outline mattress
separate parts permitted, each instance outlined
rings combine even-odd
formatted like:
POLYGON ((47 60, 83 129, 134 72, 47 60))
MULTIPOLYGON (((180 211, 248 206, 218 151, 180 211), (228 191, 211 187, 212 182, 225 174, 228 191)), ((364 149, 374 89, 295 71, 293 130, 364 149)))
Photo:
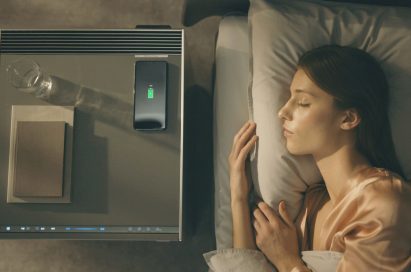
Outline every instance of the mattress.
POLYGON ((214 92, 213 139, 214 143, 213 148, 214 179, 215 185, 215 225, 216 245, 217 249, 228 248, 232 248, 232 222, 230 201, 229 170, 228 158, 232 145, 234 136, 246 121, 250 119, 248 99, 249 67, 249 40, 247 16, 224 16, 220 22, 216 44, 215 59, 215 73, 214 92))

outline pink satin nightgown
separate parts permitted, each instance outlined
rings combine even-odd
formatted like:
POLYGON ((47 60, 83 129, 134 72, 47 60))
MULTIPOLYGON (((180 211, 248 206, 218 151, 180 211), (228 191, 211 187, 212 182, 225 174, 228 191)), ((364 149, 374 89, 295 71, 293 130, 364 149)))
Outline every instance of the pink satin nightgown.
POLYGON ((303 207, 296 221, 301 250, 322 250, 337 251, 344 254, 338 266, 337 271, 406 271, 411 265, 411 186, 394 173, 381 168, 370 167, 360 170, 355 177, 349 180, 337 198, 334 206, 324 221, 320 236, 320 248, 312 249, 312 231, 309 227, 314 227, 313 218, 324 203, 330 199, 324 183, 316 184, 309 187, 306 193, 303 207))

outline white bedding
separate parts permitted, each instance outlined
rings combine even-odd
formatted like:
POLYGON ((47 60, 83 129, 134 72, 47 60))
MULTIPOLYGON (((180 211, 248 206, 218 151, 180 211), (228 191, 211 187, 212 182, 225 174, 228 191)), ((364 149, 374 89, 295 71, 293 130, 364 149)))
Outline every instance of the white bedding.
MULTIPOLYGON (((230 271, 228 267, 238 267, 233 271, 242 271, 239 267, 246 268, 245 264, 260 263, 260 267, 265 267, 261 264, 263 259, 260 252, 256 252, 237 250, 232 250, 232 222, 230 202, 228 156, 231 149, 233 138, 240 127, 249 119, 250 107, 248 103, 249 63, 249 40, 247 16, 225 16, 220 23, 216 46, 216 68, 214 92, 213 138, 214 142, 214 170, 215 192, 215 218, 216 250, 204 254, 205 259, 210 268, 210 272, 230 271), (214 266, 222 263, 224 267, 220 269, 214 266)), ((303 251, 302 258, 313 271, 334 271, 341 256, 339 252, 319 251, 303 251)), ((271 265, 266 265, 271 271, 275 271, 271 265)))
MULTIPOLYGON (((234 135, 246 121, 253 118, 248 96, 248 88, 250 80, 250 45, 248 20, 247 15, 241 16, 225 16, 220 23, 218 37, 216 45, 216 70, 214 92, 214 115, 213 119, 215 203, 215 229, 217 250, 204 255, 210 266, 214 259, 226 264, 233 260, 233 265, 244 257, 240 251, 231 252, 232 244, 232 220, 231 216, 228 163, 227 159, 231 148, 234 135), (233 258, 234 254, 241 259, 233 258)), ((408 117, 410 96, 406 86, 409 86, 409 45, 410 39, 406 39, 410 29, 409 10, 405 8, 399 9, 390 8, 389 12, 376 6, 375 8, 365 6, 352 7, 352 13, 335 12, 340 16, 352 14, 354 25, 351 29, 347 23, 348 18, 342 17, 338 24, 345 32, 333 36, 331 31, 324 31, 315 42, 327 43, 331 35, 337 42, 361 44, 361 48, 366 47, 382 60, 387 73, 392 91, 391 111, 393 134, 400 161, 403 165, 406 176, 410 177, 410 154, 405 141, 411 132, 410 127, 402 125, 408 117), (356 20, 368 22, 373 26, 372 30, 358 33, 352 30, 357 28, 356 20), (393 54, 389 52, 401 52, 401 54, 393 54), (380 20, 385 24, 374 22, 380 20)), ((340 254, 327 251, 320 252, 304 251, 302 255, 304 261, 316 271, 332 271, 331 267, 335 266, 338 262, 340 254)), ((287 36, 287 28, 283 29, 281 24, 276 25, 277 29, 268 23, 264 23, 272 28, 263 28, 266 32, 260 35, 260 42, 264 42, 268 34, 273 33, 287 37, 287 42, 296 44, 293 49, 308 48, 312 41, 306 37, 300 39, 296 31, 287 36)), ((300 3, 313 14, 320 12, 318 4, 307 1, 300 3)), ((290 20, 289 27, 296 29, 299 25, 310 28, 310 24, 302 25, 307 21, 292 23, 297 20, 290 20)), ((318 22, 319 28, 329 29, 336 20, 323 20, 324 27, 318 22)), ((260 59, 265 59, 265 55, 271 56, 264 50, 256 50, 253 57, 260 53, 260 59)), ((344 6, 334 3, 328 3, 338 10, 344 6)), ((335 10, 327 7, 322 7, 322 12, 330 12, 335 10)), ((295 1, 295 10, 305 10, 295 1)), ((295 58, 298 54, 293 50, 290 54, 295 58)), ((266 67, 264 63, 258 62, 259 67, 266 67)), ((317 26, 317 22, 310 17, 312 23, 317 26)), ((275 62, 277 69, 284 69, 275 62)), ((314 18, 329 18, 322 15, 314 18)), ((267 62, 272 63, 272 59, 267 58, 267 62)), ((302 21, 306 17, 297 17, 302 21)), ((254 252, 251 256, 260 255, 254 252)), ((246 162, 246 170, 250 164, 246 162)), ((251 159, 256 154, 251 153, 251 159)), ((258 28, 254 28, 261 30, 261 23, 258 28)), ((256 263, 262 260, 259 258, 256 263)))
MULTIPOLYGON (((221 249, 205 253, 204 257, 210 269, 209 272, 250 272, 248 271, 257 272, 276 272, 276 269, 267 261, 265 257, 260 251, 248 249, 221 249)), ((343 254, 338 252, 328 251, 302 251, 302 259, 306 264, 308 268, 313 272, 327 272, 336 271, 337 266, 343 254)), ((289 272, 298 272, 296 268, 289 272)))

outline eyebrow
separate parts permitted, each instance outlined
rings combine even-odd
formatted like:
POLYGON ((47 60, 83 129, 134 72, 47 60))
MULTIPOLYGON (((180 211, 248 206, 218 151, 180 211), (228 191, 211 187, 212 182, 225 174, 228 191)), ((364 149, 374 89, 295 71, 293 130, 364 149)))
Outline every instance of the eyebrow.
POLYGON ((303 92, 308 94, 314 97, 316 97, 316 95, 311 92, 305 90, 299 89, 295 89, 295 92, 298 93, 302 93, 303 92))

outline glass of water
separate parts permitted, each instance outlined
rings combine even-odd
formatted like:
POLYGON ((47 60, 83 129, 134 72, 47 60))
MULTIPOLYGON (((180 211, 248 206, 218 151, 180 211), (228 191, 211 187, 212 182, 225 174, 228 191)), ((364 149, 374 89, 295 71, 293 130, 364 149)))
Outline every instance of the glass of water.
POLYGON ((19 59, 11 63, 7 68, 8 79, 12 86, 25 93, 29 93, 34 95, 39 98, 44 98, 49 96, 51 91, 52 83, 50 76, 44 73, 41 69, 38 63, 30 59, 23 58, 25 59, 19 59))

